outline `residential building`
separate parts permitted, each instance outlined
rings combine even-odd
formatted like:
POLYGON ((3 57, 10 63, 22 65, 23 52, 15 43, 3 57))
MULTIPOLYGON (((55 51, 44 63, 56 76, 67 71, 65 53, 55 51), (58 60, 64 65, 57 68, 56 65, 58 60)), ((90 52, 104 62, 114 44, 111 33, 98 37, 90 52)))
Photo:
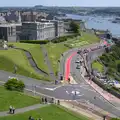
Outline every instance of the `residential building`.
POLYGON ((16 28, 22 27, 21 26, 21 24, 11 24, 8 23, 4 24, 0 24, 0 39, 7 40, 5 41, 12 42, 16 42, 17 40, 17 33, 16 28))
POLYGON ((26 40, 42 40, 51 39, 55 38, 55 30, 54 23, 50 22, 25 22, 23 23, 22 24, 22 29, 21 33, 22 31, 21 39, 26 40))

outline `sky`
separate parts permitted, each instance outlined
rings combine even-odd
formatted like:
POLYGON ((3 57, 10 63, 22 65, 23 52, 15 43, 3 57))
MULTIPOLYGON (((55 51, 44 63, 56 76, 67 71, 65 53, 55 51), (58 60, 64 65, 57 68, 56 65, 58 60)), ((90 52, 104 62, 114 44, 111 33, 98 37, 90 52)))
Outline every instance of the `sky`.
POLYGON ((32 6, 39 5, 54 6, 108 6, 106 7, 111 6, 119 6, 120 8, 120 0, 0 0, 0 5, 1 7, 10 6, 32 6))

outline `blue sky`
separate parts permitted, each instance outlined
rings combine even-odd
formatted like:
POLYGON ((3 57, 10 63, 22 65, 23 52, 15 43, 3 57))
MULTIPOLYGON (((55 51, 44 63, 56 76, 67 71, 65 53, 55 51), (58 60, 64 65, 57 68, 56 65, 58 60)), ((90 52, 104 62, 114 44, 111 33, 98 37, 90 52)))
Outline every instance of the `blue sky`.
POLYGON ((58 6, 120 6, 120 0, 0 0, 0 6, 30 6, 39 5, 43 5, 58 6))

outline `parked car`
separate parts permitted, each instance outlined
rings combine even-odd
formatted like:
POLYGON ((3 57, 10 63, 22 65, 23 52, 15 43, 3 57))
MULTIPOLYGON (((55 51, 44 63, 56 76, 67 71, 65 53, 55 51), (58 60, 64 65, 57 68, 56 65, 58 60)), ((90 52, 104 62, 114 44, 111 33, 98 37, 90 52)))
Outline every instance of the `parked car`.
POLYGON ((77 65, 76 69, 80 69, 81 66, 79 65, 77 65))
POLYGON ((83 52, 83 54, 88 53, 90 51, 88 49, 84 49, 83 52))
POLYGON ((80 48, 77 52, 77 54, 80 54, 82 51, 80 48))
POLYGON ((80 60, 77 60, 74 62, 79 63, 80 63, 80 60))

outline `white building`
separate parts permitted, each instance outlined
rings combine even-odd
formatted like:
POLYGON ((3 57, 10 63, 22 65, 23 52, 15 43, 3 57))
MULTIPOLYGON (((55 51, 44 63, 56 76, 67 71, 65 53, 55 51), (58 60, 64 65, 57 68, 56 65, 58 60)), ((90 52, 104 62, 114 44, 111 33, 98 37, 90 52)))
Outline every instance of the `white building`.
POLYGON ((65 33, 64 25, 64 21, 54 20, 48 20, 42 19, 41 22, 49 22, 54 23, 55 29, 55 37, 59 37, 64 35, 65 33))
POLYGON ((55 38, 55 27, 54 23, 50 22, 25 22, 23 23, 22 24, 22 38, 20 39, 27 40, 42 40, 51 39, 55 38))

